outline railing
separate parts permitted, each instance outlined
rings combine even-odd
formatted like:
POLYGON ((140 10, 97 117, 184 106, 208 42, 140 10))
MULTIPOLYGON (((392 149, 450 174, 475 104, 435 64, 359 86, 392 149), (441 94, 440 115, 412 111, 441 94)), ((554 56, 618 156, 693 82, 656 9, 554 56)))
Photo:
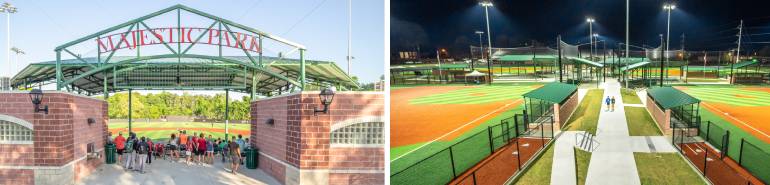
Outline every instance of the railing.
MULTIPOLYGON (((409 166, 391 174, 391 184, 446 184, 457 178, 463 177, 457 182, 472 182, 474 185, 477 181, 477 175, 491 156, 502 149, 515 143, 517 147, 521 137, 530 137, 537 132, 541 136, 538 138, 543 140, 553 138, 552 117, 550 124, 527 122, 523 114, 518 114, 512 117, 501 120, 500 124, 490 126, 486 129, 473 134, 409 166), (546 131, 543 125, 549 125, 551 129, 546 131), (534 131, 534 129, 541 129, 538 131, 534 131), (550 132, 549 136, 544 134, 550 132)), ((517 159, 518 166, 521 166, 521 161, 517 159)), ((545 141, 541 141, 543 146, 545 141)))

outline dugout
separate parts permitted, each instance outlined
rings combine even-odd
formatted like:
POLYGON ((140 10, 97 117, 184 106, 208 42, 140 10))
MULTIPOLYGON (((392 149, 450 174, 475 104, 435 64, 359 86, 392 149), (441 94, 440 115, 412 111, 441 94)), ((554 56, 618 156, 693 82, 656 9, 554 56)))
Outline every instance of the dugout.
POLYGON ((731 83, 736 84, 768 84, 770 81, 770 71, 762 69, 762 65, 758 60, 754 59, 755 60, 749 60, 740 62, 732 65, 733 76, 731 79, 731 83))
POLYGON ((553 116, 555 128, 561 128, 578 106, 577 85, 553 82, 555 83, 549 83, 539 88, 523 94, 525 107, 526 115, 529 122, 534 122, 534 119, 543 116, 553 116))
POLYGON ((696 134, 700 124, 699 106, 700 100, 672 87, 655 87, 647 90, 646 108, 652 115, 661 130, 667 134, 671 134, 673 129, 687 129, 696 134))
POLYGON ((391 85, 416 84, 436 84, 459 83, 465 83, 465 74, 469 72, 469 64, 443 64, 440 66, 433 64, 429 64, 425 65, 407 65, 393 66, 390 68, 391 78, 391 85))

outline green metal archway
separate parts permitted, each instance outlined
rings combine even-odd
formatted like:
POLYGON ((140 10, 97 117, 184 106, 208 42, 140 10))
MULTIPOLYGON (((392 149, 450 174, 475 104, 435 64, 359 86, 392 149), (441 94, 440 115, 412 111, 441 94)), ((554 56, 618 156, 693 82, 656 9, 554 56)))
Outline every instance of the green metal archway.
POLYGON ((23 70, 12 79, 12 86, 17 88, 45 84, 56 84, 56 89, 90 95, 103 94, 128 90, 230 90, 248 93, 254 98, 256 94, 267 96, 300 90, 317 89, 324 86, 335 86, 341 89, 357 88, 357 84, 346 74, 332 62, 320 61, 309 61, 305 59, 306 49, 303 45, 182 5, 176 5, 71 41, 55 48, 56 60, 32 64, 23 70), (299 59, 287 59, 282 56, 274 57, 263 56, 263 41, 270 41, 289 48, 286 53, 299 53, 299 59), (199 16, 211 22, 206 29, 182 26, 182 12, 199 16), (176 27, 151 28, 146 22, 176 13, 176 27), (80 53, 72 51, 81 45, 96 46, 96 56, 82 57, 80 53), (165 53, 148 55, 140 50, 151 45, 163 46, 165 53), (214 47, 216 53, 190 53, 194 49, 208 46, 214 47), (223 48, 233 49, 242 56, 223 56, 223 48), (132 50, 130 56, 116 56, 116 51, 132 50), (208 37, 208 43, 202 41, 203 37, 208 37), (192 30, 201 32, 193 36, 192 30), (62 55, 72 58, 63 60, 62 55))

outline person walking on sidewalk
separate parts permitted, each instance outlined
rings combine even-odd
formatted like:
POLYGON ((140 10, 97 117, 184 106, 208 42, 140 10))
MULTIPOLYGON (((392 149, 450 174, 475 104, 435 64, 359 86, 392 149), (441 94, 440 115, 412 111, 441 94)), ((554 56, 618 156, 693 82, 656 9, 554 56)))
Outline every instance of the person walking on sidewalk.
POLYGON ((614 112, 615 108, 615 106, 616 100, 614 96, 612 96, 611 101, 611 112, 614 112))
POLYGON ((604 102, 606 106, 605 112, 611 111, 610 110, 610 105, 611 101, 610 96, 606 96, 608 97, 604 100, 604 102))

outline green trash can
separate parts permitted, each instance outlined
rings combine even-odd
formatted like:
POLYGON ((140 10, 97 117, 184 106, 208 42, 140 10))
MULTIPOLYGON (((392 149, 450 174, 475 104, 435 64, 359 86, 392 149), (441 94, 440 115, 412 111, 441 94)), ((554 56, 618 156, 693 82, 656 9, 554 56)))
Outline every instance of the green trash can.
POLYGON ((258 149, 254 148, 252 149, 246 149, 246 167, 249 169, 256 169, 258 165, 258 149))
POLYGON ((116 145, 114 144, 107 144, 105 147, 105 155, 106 163, 109 164, 115 164, 116 162, 116 145))

